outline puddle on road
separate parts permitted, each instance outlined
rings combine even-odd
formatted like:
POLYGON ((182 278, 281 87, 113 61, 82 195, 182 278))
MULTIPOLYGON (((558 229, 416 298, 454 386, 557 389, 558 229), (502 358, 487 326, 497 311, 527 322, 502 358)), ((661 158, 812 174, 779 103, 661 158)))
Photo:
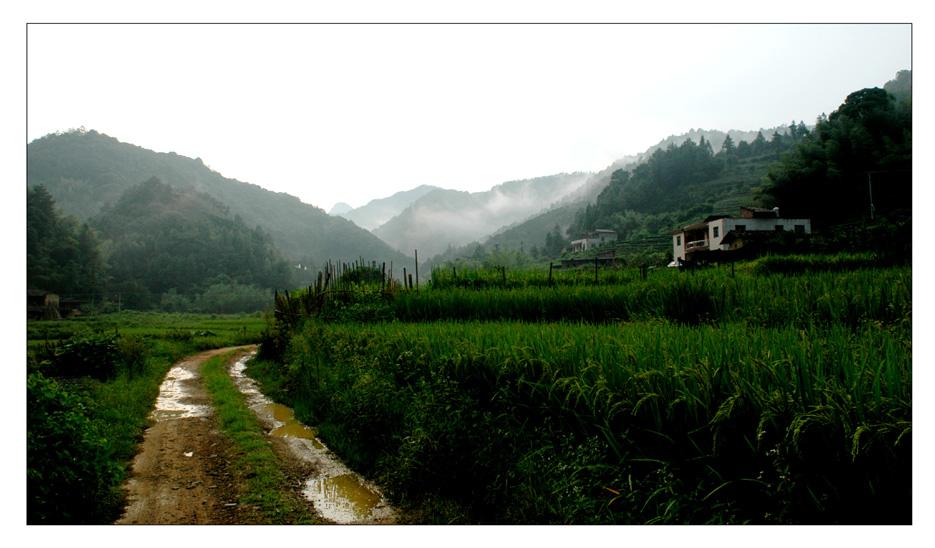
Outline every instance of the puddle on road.
POLYGON ((272 402, 259 391, 254 381, 243 373, 252 354, 239 360, 228 369, 236 385, 245 396, 246 402, 268 428, 271 436, 284 438, 298 457, 313 464, 318 474, 308 479, 303 493, 315 506, 322 516, 337 523, 369 523, 392 522, 394 512, 377 488, 346 467, 317 437, 317 431, 297 421, 292 410, 286 406, 272 402))
POLYGON ((196 382, 197 376, 181 364, 170 369, 160 387, 154 410, 151 415, 152 419, 159 420, 207 416, 210 412, 210 405, 194 404, 188 401, 192 395, 187 387, 190 382, 196 382))
POLYGON ((317 508, 322 509, 331 515, 340 516, 342 522, 350 522, 367 518, 376 509, 380 508, 383 502, 381 494, 361 483, 361 479, 357 474, 350 473, 334 477, 308 479, 304 493, 307 498, 315 502, 317 508))
POLYGON ((260 417, 268 422, 283 423, 279 426, 275 426, 270 433, 270 436, 286 438, 297 438, 309 440, 314 447, 321 450, 326 448, 316 437, 318 433, 315 429, 306 426, 295 419, 293 410, 286 406, 276 403, 263 403, 254 405, 251 407, 260 417))

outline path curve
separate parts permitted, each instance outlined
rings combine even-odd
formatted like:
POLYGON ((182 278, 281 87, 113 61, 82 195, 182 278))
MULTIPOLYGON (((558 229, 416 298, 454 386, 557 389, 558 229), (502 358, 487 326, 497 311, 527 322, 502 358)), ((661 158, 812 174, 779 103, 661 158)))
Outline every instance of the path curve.
POLYGON ((231 441, 221 434, 211 403, 200 377, 201 366, 207 359, 235 351, 232 359, 254 350, 255 345, 208 350, 185 358, 173 366, 160 388, 160 396, 152 416, 156 422, 145 431, 141 450, 133 462, 132 475, 125 487, 128 492, 128 504, 124 514, 116 524, 231 524, 257 522, 257 513, 251 508, 241 507, 237 502, 237 472, 231 468, 229 455, 233 448, 231 441))

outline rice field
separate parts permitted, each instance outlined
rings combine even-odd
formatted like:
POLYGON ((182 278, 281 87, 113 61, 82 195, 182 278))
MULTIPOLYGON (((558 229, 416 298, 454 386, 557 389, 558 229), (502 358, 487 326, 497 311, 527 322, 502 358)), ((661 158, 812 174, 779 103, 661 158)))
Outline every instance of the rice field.
POLYGON ((428 287, 393 292, 348 292, 305 313, 309 318, 294 323, 278 361, 256 363, 254 371, 359 470, 383 479, 402 500, 425 507, 426 523, 911 523, 911 449, 912 445, 911 274, 910 268, 823 267, 800 262, 777 274, 755 262, 742 269, 719 267, 694 272, 629 270, 586 280, 582 274, 540 283, 548 273, 491 273, 487 285, 450 283, 434 274, 428 287))

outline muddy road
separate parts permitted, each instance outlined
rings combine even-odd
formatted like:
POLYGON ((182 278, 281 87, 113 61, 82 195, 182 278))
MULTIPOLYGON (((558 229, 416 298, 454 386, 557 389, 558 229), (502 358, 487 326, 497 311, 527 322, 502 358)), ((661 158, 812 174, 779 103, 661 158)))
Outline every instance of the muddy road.
MULTIPOLYGON (((257 349, 253 346, 206 351, 181 360, 168 373, 163 383, 152 415, 153 425, 145 431, 141 449, 133 462, 132 474, 125 486, 128 493, 127 508, 116 524, 258 524, 266 522, 258 509, 239 503, 239 496, 245 489, 245 479, 236 466, 236 454, 231 440, 221 432, 211 401, 199 374, 202 364, 212 357, 234 352, 228 360, 228 369, 234 363, 242 364, 257 349)), ((287 480, 286 490, 300 508, 305 508, 306 518, 325 523, 341 522, 323 517, 308 494, 308 484, 318 477, 316 463, 295 452, 296 440, 280 436, 269 436, 274 450, 281 460, 287 480)), ((376 517, 357 519, 352 523, 392 523, 392 519, 376 517)), ((268 429, 276 425, 264 423, 268 429)))

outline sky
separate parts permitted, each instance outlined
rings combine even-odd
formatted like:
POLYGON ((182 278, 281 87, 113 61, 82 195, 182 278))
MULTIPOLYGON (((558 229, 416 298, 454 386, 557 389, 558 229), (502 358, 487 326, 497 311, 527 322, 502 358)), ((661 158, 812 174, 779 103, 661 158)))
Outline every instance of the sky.
POLYGON ((908 24, 146 24, 35 24, 27 27, 27 141, 82 126, 144 148, 198 158, 224 176, 286 193, 329 211, 339 201, 358 208, 371 200, 426 184, 474 192, 508 181, 566 172, 601 170, 623 156, 638 154, 667 137, 694 129, 755 130, 801 121, 811 125, 820 114, 833 112, 853 90, 882 86, 900 70, 912 69, 912 27, 908 24))

